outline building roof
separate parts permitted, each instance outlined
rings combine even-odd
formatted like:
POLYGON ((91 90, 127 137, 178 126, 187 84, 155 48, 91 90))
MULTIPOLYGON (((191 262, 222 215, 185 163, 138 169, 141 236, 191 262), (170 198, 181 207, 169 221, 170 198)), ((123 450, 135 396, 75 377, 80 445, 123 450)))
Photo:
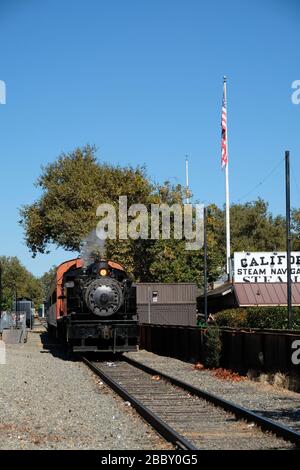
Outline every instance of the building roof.
MULTIPOLYGON (((207 292, 208 297, 223 297, 233 292, 233 287, 232 283, 228 282, 225 283, 207 292)), ((204 295, 204 294, 205 293, 201 294, 204 295)))
MULTIPOLYGON (((219 298, 219 297, 223 298, 229 294, 231 294, 235 291, 233 289, 233 285, 231 282, 227 282, 215 288, 208 290, 207 295, 208 298, 219 298)), ((198 296, 201 298, 205 297, 204 296, 204 289, 199 289, 198 296)))
MULTIPOLYGON (((239 306, 272 306, 287 305, 287 283, 233 283, 234 289, 237 302, 239 306)), ((292 305, 300 305, 300 283, 292 283, 292 305)))

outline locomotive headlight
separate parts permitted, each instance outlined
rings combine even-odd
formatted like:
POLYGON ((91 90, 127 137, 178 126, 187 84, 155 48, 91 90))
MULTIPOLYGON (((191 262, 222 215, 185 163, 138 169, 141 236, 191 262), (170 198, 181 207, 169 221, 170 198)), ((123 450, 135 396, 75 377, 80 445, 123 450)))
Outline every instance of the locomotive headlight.
POLYGON ((102 276, 107 276, 107 272, 108 273, 106 269, 100 269, 99 274, 102 276))

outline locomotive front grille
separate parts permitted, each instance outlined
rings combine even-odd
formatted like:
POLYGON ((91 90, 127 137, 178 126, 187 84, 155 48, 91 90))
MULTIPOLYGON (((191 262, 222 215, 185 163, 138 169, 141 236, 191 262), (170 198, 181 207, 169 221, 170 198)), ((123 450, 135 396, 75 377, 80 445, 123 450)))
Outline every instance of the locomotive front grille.
POLYGON ((72 322, 68 327, 68 337, 72 344, 74 351, 88 351, 119 352, 133 350, 137 350, 138 336, 138 326, 136 322, 129 322, 125 324, 102 324, 98 323, 90 324, 79 324, 82 322, 72 322))

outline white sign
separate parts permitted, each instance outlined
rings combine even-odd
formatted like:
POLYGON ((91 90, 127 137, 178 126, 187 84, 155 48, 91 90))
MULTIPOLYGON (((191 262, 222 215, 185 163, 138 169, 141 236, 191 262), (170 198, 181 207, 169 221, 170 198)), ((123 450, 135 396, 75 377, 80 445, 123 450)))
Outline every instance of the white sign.
MULTIPOLYGON (((236 252, 234 254, 234 282, 249 282, 256 283, 260 282, 264 283, 277 282, 287 282, 287 271, 286 252, 236 252)), ((291 252, 291 276, 292 282, 300 282, 300 252, 291 252)))

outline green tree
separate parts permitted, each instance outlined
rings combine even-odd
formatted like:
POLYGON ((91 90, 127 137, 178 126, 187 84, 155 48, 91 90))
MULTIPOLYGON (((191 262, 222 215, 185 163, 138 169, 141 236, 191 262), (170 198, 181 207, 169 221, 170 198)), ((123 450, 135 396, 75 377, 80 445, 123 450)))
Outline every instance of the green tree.
POLYGON ((292 249, 295 251, 300 251, 300 209, 293 209, 292 212, 292 222, 291 226, 292 230, 292 249))
POLYGON ((259 199, 253 202, 249 202, 243 205, 239 204, 232 205, 231 210, 231 229, 232 251, 279 251, 285 249, 285 225, 284 218, 280 216, 274 217, 269 212, 267 203, 261 199, 259 199))
POLYGON ((56 266, 52 266, 49 271, 45 272, 39 279, 40 282, 42 287, 43 294, 44 300, 48 298, 50 293, 50 288, 55 279, 56 271, 56 266))
POLYGON ((106 203, 117 204, 120 195, 127 195, 129 204, 138 202, 143 203, 148 200, 152 188, 146 176, 144 168, 116 167, 103 163, 98 162, 95 155, 96 151, 94 147, 86 146, 67 154, 63 154, 54 162, 42 169, 42 173, 36 184, 42 191, 42 196, 33 204, 23 206, 20 211, 21 217, 20 222, 25 230, 25 241, 34 256, 38 253, 48 252, 51 243, 71 251, 78 251, 82 240, 97 224, 96 211, 99 204, 106 203))
MULTIPOLYGON (((204 249, 187 251, 185 246, 186 240, 175 240, 172 238, 169 240, 159 240, 154 243, 148 248, 147 253, 149 262, 149 280, 153 281, 168 282, 196 282, 198 286, 203 286, 204 274, 203 270, 204 262, 204 249)), ((212 282, 223 273, 223 264, 224 254, 222 249, 217 243, 216 233, 218 232, 219 226, 222 222, 216 217, 216 206, 211 205, 207 209, 207 233, 208 263, 208 282, 212 282)))
MULTIPOLYGON (((100 203, 111 203, 118 210, 119 196, 128 195, 128 206, 135 203, 143 203, 150 209, 152 203, 182 204, 184 200, 184 189, 179 185, 173 186, 168 181, 161 184, 154 184, 148 177, 144 166, 138 168, 114 166, 97 161, 95 147, 85 146, 67 154, 62 154, 52 163, 42 169, 42 173, 36 183, 41 190, 41 196, 32 204, 21 207, 21 223, 24 229, 26 242, 33 255, 48 252, 52 244, 78 253, 83 239, 97 225, 96 209, 100 203)), ((133 240, 129 238, 125 240, 106 240, 106 256, 122 263, 136 280, 149 281, 195 281, 201 286, 203 282, 203 250, 191 252, 185 250, 185 240, 133 240)), ((274 251, 285 250, 285 219, 281 216, 272 217, 266 201, 259 199, 245 204, 232 204, 231 209, 231 235, 232 251, 274 251)), ((211 203, 207 209, 208 272, 210 282, 224 272, 225 258, 225 210, 211 203)), ((294 210, 292 214, 293 230, 293 249, 300 249, 300 211, 294 210)), ((42 283, 46 291, 49 279, 45 276, 42 283)), ((149 214, 149 226, 151 221, 149 214)))
POLYGON ((40 302, 41 303, 43 296, 42 286, 39 280, 28 271, 20 262, 17 257, 9 257, 1 256, 0 260, 2 268, 2 310, 10 310, 17 295, 18 298, 25 297, 30 298, 34 303, 36 308, 40 302))
MULTIPOLYGON (((230 210, 231 240, 231 246, 232 252, 237 251, 276 251, 285 250, 285 218, 279 215, 274 217, 269 211, 267 202, 259 198, 255 201, 247 202, 244 204, 232 204, 230 210)), ((215 248, 222 251, 225 259, 225 209, 221 210, 213 205, 213 211, 212 216, 215 227, 213 230, 213 236, 215 243, 215 248)))
MULTIPOLYGON (((61 155, 55 162, 44 168, 36 184, 42 188, 42 196, 33 204, 25 206, 21 209, 21 223, 25 231, 25 238, 27 245, 34 255, 47 251, 52 243, 71 251, 78 251, 83 238, 97 225, 96 210, 100 203, 111 203, 118 209, 119 196, 126 195, 128 199, 128 206, 134 203, 143 203, 149 210, 152 203, 182 203, 183 197, 183 188, 179 185, 173 186, 168 182, 161 184, 154 184, 148 179, 144 168, 116 167, 98 162, 95 155, 95 149, 88 146, 70 153, 61 155)), ((170 250, 167 241, 139 240, 106 240, 106 255, 123 263, 127 270, 138 280, 148 280, 152 279, 161 280, 190 280, 199 269, 200 260, 190 254, 184 255, 183 244, 171 240, 170 243, 175 251, 182 254, 173 263, 169 263, 166 256, 166 271, 164 275, 158 276, 158 251, 162 255, 170 250)))

